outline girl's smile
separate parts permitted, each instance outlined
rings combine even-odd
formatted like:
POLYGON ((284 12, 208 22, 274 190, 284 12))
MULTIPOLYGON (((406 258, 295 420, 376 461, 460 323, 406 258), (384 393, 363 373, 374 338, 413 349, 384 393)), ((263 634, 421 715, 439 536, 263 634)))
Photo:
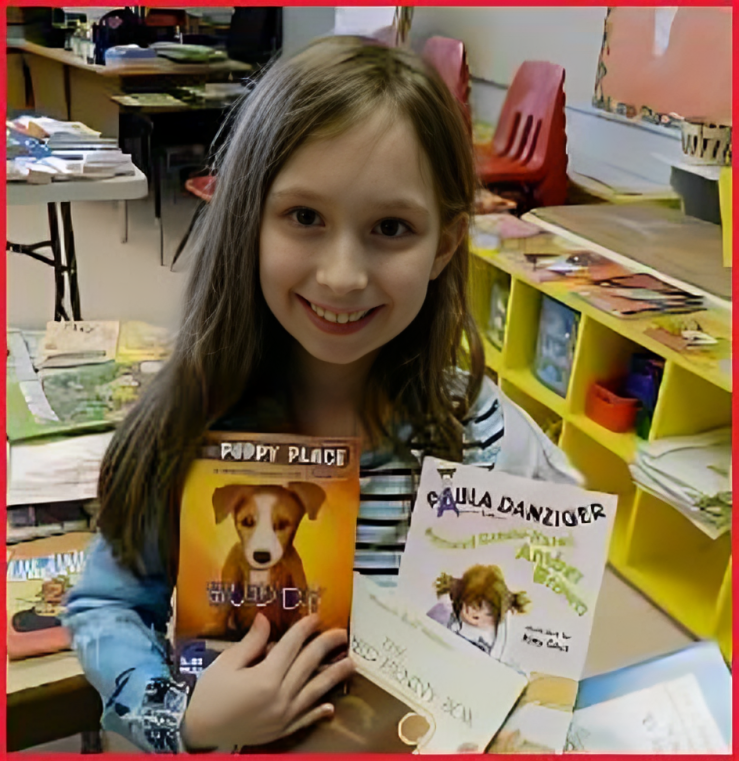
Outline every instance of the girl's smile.
POLYGON ((265 202, 260 233, 260 283, 267 304, 282 326, 315 359, 332 364, 351 364, 376 351, 403 331, 414 320, 425 300, 429 281, 439 275, 457 248, 459 235, 444 233, 430 166, 409 119, 396 117, 383 109, 338 135, 311 138, 290 157, 273 182, 265 202))
POLYGON ((347 335, 363 329, 383 307, 373 307, 363 310, 351 311, 320 306, 296 294, 297 299, 301 302, 308 312, 309 317, 319 329, 334 335, 347 335))

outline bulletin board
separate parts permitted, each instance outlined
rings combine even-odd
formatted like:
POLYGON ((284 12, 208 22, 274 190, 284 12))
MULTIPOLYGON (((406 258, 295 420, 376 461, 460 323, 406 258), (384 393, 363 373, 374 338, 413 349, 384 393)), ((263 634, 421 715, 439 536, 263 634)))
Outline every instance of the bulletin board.
POLYGON ((609 8, 606 15, 593 104, 597 107, 631 118, 638 118, 654 123, 671 124, 677 117, 731 125, 732 71, 732 7, 726 5, 711 7, 621 7, 609 8))

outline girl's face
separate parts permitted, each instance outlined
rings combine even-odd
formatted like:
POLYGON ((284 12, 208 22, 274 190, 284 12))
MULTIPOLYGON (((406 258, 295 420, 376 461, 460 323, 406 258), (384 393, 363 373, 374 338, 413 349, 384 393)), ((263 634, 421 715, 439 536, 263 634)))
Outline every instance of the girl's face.
POLYGON ((417 315, 425 299, 429 280, 438 277, 456 249, 465 230, 463 220, 442 233, 430 165, 419 144, 412 125, 406 118, 386 119, 382 111, 336 137, 310 140, 294 153, 277 176, 266 198, 260 233, 260 281, 265 300, 280 323, 314 358, 329 363, 349 365, 372 353, 403 331, 417 315))
POLYGON ((460 616, 461 620, 470 625, 479 628, 487 630, 496 630, 496 621, 491 607, 487 602, 483 601, 481 605, 477 606, 464 604, 461 611, 460 616))

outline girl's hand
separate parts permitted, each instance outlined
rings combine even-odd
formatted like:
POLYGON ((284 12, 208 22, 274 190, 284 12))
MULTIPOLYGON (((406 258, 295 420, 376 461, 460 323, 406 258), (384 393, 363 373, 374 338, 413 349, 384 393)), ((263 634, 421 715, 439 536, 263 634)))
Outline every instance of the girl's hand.
POLYGON ((196 685, 182 723, 181 734, 185 746, 190 750, 231 750, 236 746, 260 745, 290 734, 319 720, 333 715, 334 708, 330 703, 314 705, 326 692, 351 675, 354 666, 347 656, 316 673, 327 655, 347 642, 347 631, 336 629, 323 632, 306 645, 306 641, 317 629, 319 618, 314 615, 302 619, 292 626, 256 665, 251 665, 266 652, 270 628, 269 621, 259 613, 246 636, 224 652, 203 672, 196 685))

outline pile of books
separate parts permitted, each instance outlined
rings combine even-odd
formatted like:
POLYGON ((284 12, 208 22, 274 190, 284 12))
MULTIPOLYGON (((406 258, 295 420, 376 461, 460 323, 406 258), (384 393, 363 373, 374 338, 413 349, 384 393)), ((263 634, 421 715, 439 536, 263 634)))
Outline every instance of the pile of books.
POLYGON ((54 181, 80 179, 104 179, 122 175, 132 175, 136 171, 130 155, 121 151, 115 138, 107 138, 79 122, 67 122, 45 117, 22 116, 6 123, 6 135, 8 143, 7 166, 7 180, 12 181, 23 181, 35 184, 46 184, 54 181))
POLYGON ((7 503, 10 507, 94 499, 96 495, 100 462, 113 434, 114 428, 149 384, 170 352, 171 338, 166 330, 136 322, 50 322, 46 331, 8 330, 6 425, 8 443, 8 470, 7 503))

